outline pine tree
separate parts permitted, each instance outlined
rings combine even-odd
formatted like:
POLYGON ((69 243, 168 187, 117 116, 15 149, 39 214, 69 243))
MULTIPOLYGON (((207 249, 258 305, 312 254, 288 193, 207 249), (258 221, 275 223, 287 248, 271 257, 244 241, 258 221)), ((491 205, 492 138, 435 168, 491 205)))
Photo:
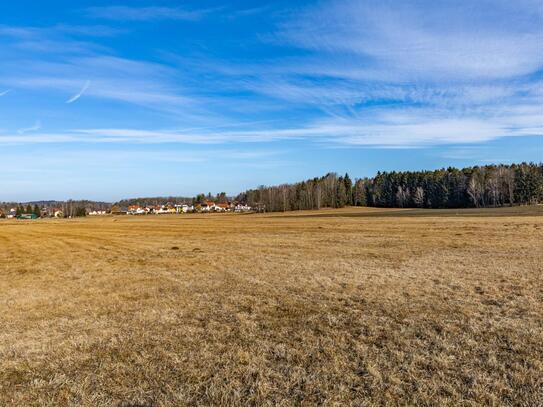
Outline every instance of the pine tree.
POLYGON ((346 204, 349 205, 353 205, 353 184, 348 174, 349 173, 346 173, 343 180, 345 188, 346 198, 346 204))

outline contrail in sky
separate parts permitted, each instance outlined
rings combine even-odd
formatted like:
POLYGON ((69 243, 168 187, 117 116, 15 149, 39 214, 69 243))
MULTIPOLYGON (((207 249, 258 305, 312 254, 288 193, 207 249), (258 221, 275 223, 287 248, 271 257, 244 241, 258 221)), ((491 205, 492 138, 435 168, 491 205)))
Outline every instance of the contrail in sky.
POLYGON ((38 119, 34 125, 34 126, 26 128, 19 129, 18 132, 19 134, 23 134, 28 132, 40 130, 41 128, 41 123, 38 119))
POLYGON ((11 89, 7 89, 9 90, 6 90, 2 92, 0 92, 0 97, 4 96, 10 92, 11 92, 11 89))
POLYGON ((70 104, 78 100, 85 92, 89 87, 91 82, 88 80, 87 80, 84 85, 82 89, 76 94, 65 102, 68 104, 70 104))

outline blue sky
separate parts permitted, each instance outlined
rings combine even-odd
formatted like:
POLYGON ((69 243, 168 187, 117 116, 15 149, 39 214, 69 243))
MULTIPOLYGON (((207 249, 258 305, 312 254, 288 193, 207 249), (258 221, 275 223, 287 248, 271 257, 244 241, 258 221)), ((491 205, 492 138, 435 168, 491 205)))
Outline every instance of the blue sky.
POLYGON ((379 170, 426 169, 519 161, 540 161, 543 153, 543 3, 534 0, 504 1, 272 1, 140 1, 120 2, 20 1, 0 5, 0 201, 81 198, 113 201, 125 197, 161 195, 194 195, 200 192, 237 192, 257 185, 290 182, 335 171, 357 177, 370 176, 379 170))

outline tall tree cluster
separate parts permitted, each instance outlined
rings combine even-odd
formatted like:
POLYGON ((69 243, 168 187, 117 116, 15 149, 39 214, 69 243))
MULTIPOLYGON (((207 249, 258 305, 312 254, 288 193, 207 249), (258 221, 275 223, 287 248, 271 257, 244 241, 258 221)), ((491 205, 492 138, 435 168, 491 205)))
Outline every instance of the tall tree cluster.
POLYGON ((387 172, 379 173, 366 184, 366 194, 368 206, 384 207, 457 208, 478 207, 494 207, 510 205, 536 204, 543 201, 543 165, 522 163, 510 165, 494 165, 470 167, 462 169, 450 168, 433 171, 411 172, 387 172))
POLYGON ((269 187, 263 186, 240 194, 237 199, 253 206, 265 207, 266 211, 281 211, 343 207, 347 205, 407 208, 458 208, 537 204, 543 202, 543 164, 523 163, 522 164, 477 166, 460 169, 450 168, 431 171, 380 172, 373 178, 357 179, 353 182, 347 173, 342 177, 334 173, 330 173, 323 177, 296 183, 269 187))
POLYGON ((348 205, 365 205, 366 201, 364 186, 365 180, 352 181, 348 174, 340 176, 334 173, 330 173, 322 177, 308 180, 293 184, 285 184, 271 187, 261 186, 257 189, 249 190, 239 195, 235 200, 245 202, 254 207, 262 207, 269 211, 283 211, 313 209, 328 207, 336 208, 348 205))

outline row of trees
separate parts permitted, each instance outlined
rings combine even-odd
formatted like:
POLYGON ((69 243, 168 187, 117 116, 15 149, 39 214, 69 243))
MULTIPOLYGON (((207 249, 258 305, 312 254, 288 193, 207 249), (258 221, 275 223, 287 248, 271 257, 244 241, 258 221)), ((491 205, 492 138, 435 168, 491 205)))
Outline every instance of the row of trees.
POLYGON ((192 202, 193 198, 187 197, 176 197, 172 196, 166 197, 145 197, 126 199, 116 202, 115 205, 122 207, 127 207, 133 205, 137 205, 143 207, 150 206, 154 206, 161 205, 166 203, 177 204, 188 204, 192 202))
POLYGON ((387 207, 455 208, 478 207, 537 204, 543 201, 543 165, 522 163, 510 165, 494 165, 471 167, 462 169, 450 168, 433 171, 413 172, 389 172, 379 173, 366 183, 366 192, 368 206, 387 207))
POLYGON ((543 164, 523 163, 510 165, 494 165, 470 167, 462 169, 450 168, 431 171, 407 172, 380 172, 373 178, 357 179, 353 182, 347 173, 342 177, 334 173, 330 173, 323 177, 292 184, 286 184, 270 187, 263 186, 240 194, 237 199, 248 203, 253 206, 265 207, 267 211, 281 211, 343 207, 347 205, 384 207, 457 208, 535 204, 543 202, 543 164))
POLYGON ((357 205, 362 206, 366 205, 365 180, 352 181, 348 174, 340 176, 334 173, 330 173, 322 177, 293 184, 285 184, 271 187, 261 186, 257 189, 249 190, 239 195, 236 199, 241 202, 245 202, 254 207, 265 207, 267 211, 283 211, 313 209, 319 209, 325 207, 339 208, 348 205, 357 205))
POLYGON ((40 206, 36 204, 33 207, 31 204, 27 204, 27 206, 26 207, 21 204, 19 204, 16 208, 16 215, 18 216, 24 214, 33 214, 40 218, 41 214, 41 208, 40 206))
POLYGON ((131 205, 137 205, 142 207, 151 206, 162 205, 167 203, 176 205, 177 204, 193 204, 202 203, 205 201, 212 201, 218 203, 224 203, 228 202, 230 198, 226 194, 225 192, 221 192, 213 196, 211 193, 205 194, 201 193, 194 197, 159 197, 137 198, 121 200, 114 205, 121 207, 127 207, 131 205))
POLYGON ((32 204, 30 203, 25 204, 5 203, 0 204, 0 212, 4 217, 14 207, 16 211, 14 215, 19 216, 25 214, 33 214, 38 217, 53 217, 58 210, 65 217, 82 217, 86 216, 87 212, 91 210, 107 210, 111 205, 104 203, 99 203, 88 201, 76 201, 70 200, 65 202, 53 201, 47 201, 48 205, 41 205, 37 203, 32 204))
POLYGON ((210 192, 206 195, 202 193, 197 195, 197 196, 192 199, 192 204, 195 204, 202 203, 207 200, 208 201, 212 201, 218 203, 226 203, 229 201, 229 197, 227 196, 225 192, 221 192, 213 196, 210 192))

